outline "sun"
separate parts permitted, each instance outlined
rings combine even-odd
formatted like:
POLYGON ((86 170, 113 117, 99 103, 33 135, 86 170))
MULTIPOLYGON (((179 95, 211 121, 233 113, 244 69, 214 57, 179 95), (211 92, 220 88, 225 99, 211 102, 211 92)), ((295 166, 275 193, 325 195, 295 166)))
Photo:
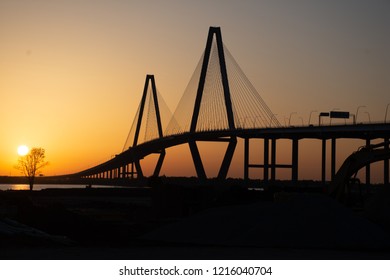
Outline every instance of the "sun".
POLYGON ((26 145, 20 145, 17 149, 17 151, 18 155, 23 156, 25 156, 27 153, 28 155, 29 149, 26 145))

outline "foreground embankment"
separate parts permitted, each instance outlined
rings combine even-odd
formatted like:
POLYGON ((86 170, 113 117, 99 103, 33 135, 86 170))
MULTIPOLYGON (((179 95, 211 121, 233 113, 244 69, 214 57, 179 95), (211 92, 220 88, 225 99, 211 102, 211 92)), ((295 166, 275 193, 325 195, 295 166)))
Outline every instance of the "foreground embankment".
POLYGON ((0 191, 0 257, 4 259, 179 259, 334 259, 386 259, 390 258, 389 215, 390 192, 385 188, 366 200, 364 206, 357 211, 338 202, 319 192, 309 192, 304 189, 291 192, 279 188, 256 190, 235 186, 212 185, 207 186, 174 184, 157 181, 144 188, 117 188, 53 189, 37 191, 0 191))

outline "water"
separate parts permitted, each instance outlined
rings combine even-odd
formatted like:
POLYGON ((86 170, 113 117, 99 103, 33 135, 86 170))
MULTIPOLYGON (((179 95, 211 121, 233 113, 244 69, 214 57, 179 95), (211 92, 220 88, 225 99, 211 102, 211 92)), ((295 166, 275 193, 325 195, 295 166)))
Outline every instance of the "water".
MULTIPOLYGON (((86 185, 66 184, 34 184, 34 190, 53 189, 51 188, 60 189, 70 189, 75 188, 82 189, 86 188, 86 185)), ((29 185, 27 184, 0 184, 0 190, 29 190, 29 185)), ((92 188, 114 188, 114 186, 93 185, 92 188)), ((119 186, 115 186, 116 189, 119 186)))

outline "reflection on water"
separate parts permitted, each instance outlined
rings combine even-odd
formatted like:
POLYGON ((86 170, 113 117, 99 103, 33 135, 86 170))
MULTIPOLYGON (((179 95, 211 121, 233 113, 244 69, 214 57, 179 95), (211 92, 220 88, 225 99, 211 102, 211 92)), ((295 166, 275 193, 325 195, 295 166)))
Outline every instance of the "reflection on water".
MULTIPOLYGON (((5 189, 9 190, 29 190, 29 185, 25 184, 12 184, 7 186, 10 186, 5 189)), ((0 190, 1 188, 3 191, 3 186, 0 186, 0 190)))
MULTIPOLYGON (((61 189, 80 188, 86 188, 86 185, 74 185, 48 184, 34 184, 34 190, 41 190, 51 188, 61 189)), ((0 190, 29 190, 29 185, 27 184, 0 184, 0 190)), ((114 187, 112 186, 107 186, 93 185, 92 188, 105 188, 114 187)))

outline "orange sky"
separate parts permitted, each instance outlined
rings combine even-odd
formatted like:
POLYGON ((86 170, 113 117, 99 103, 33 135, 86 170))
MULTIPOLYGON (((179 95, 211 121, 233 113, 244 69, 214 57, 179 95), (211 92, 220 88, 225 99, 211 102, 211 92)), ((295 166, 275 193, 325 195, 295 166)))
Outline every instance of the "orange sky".
MULTIPOLYGON (((16 0, 0 0, 0 156, 0 175, 17 175, 18 171, 13 168, 17 160, 17 145, 37 146, 45 148, 50 165, 43 172, 48 175, 76 172, 104 161, 121 151, 140 100, 146 73, 155 74, 158 89, 173 112, 189 80, 204 49, 209 26, 221 26, 224 42, 236 60, 282 124, 294 112, 290 120, 295 125, 308 122, 310 110, 327 111, 336 109, 354 112, 361 105, 358 122, 383 121, 386 107, 390 100, 390 56, 389 17, 390 3, 385 1, 292 1, 162 1, 88 0, 84 1, 16 0)), ((309 155, 317 148, 320 156, 319 142, 301 147, 302 158, 300 178, 311 177, 310 167, 321 159, 309 155)), ((168 150, 162 173, 178 175, 177 151, 189 154, 187 146, 168 150)), ((364 143, 358 142, 339 149, 340 159, 364 143)), ((229 175, 242 176, 241 160, 238 156, 229 175)), ((191 162, 179 164, 186 170, 183 174, 195 174, 191 162)), ((212 170, 215 165, 212 160, 208 164, 212 170)), ((316 176, 321 174, 319 165, 316 176)))

